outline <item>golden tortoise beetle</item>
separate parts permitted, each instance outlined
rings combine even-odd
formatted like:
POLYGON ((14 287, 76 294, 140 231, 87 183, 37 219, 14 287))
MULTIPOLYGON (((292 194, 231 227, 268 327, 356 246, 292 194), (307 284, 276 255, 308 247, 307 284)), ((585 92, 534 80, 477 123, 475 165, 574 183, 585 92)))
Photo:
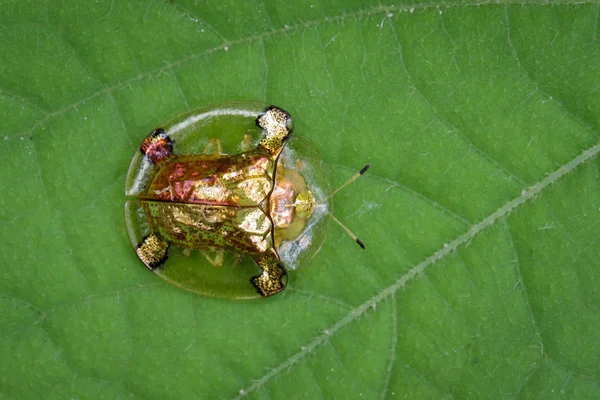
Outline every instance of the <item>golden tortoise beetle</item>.
MULTIPOLYGON (((145 138, 132 160, 126 180, 125 220, 129 237, 139 259, 152 271, 167 281, 188 290, 211 296, 241 299, 266 297, 282 291, 288 282, 286 267, 293 269, 310 261, 319 250, 324 240, 330 216, 339 223, 331 214, 333 194, 330 189, 327 170, 315 149, 306 140, 292 136, 293 122, 289 113, 275 106, 266 107, 255 103, 239 102, 194 110, 173 119, 154 130, 145 138)), ((367 166, 341 187, 350 183, 367 170, 367 166)), ((343 227, 363 247, 362 242, 343 227)))

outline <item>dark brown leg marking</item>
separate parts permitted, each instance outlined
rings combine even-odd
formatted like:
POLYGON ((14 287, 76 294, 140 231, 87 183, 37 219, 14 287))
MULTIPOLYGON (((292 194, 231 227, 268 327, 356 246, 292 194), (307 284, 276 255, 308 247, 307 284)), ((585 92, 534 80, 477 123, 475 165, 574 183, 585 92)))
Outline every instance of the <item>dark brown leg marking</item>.
POLYGON ((140 151, 150 159, 155 164, 160 162, 168 158, 172 155, 173 141, 161 128, 157 128, 148 135, 143 141, 140 147, 140 151))

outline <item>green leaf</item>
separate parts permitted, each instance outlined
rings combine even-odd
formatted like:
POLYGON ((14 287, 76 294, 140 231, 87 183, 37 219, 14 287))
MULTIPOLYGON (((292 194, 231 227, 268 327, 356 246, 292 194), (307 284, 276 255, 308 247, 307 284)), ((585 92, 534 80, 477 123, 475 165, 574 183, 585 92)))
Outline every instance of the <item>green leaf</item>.
POLYGON ((240 1, 142 1, 56 2, 4 0, 0 6, 0 177, 0 229, 2 276, 0 280, 0 398, 13 399, 354 398, 600 398, 600 161, 600 50, 597 2, 516 1, 385 3, 374 1, 250 2, 240 1), (370 161, 371 171, 336 197, 335 215, 360 236, 368 248, 364 252, 332 224, 325 246, 311 265, 290 274, 290 285, 284 294, 260 301, 229 301, 201 297, 166 284, 143 267, 128 244, 123 220, 124 180, 130 159, 147 133, 160 123, 191 108, 234 100, 262 101, 284 107, 296 117, 296 133, 314 142, 331 168, 335 187, 370 161))

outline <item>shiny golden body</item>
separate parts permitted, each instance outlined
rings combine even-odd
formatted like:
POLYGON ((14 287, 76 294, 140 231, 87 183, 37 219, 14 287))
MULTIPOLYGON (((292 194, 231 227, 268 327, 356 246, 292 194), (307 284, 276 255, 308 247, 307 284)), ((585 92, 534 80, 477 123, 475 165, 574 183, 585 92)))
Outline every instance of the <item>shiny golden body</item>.
POLYGON ((287 283, 287 273, 276 250, 281 240, 289 240, 300 234, 314 210, 315 201, 301 174, 277 165, 278 158, 291 134, 291 116, 277 107, 270 107, 257 118, 257 123, 264 131, 257 147, 238 154, 228 155, 217 153, 190 155, 177 155, 172 152, 172 141, 161 128, 154 131, 142 142, 141 150, 155 165, 144 191, 139 197, 139 203, 148 223, 150 232, 135 251, 148 268, 156 271, 166 260, 169 246, 174 245, 184 248, 212 251, 231 251, 252 257, 262 271, 260 275, 252 277, 251 283, 261 296, 265 297, 282 291, 287 283))
POLYGON ((168 162, 160 165, 146 195, 140 201, 144 210, 157 234, 171 243, 184 247, 201 248, 212 250, 232 250, 247 253, 257 253, 266 251, 271 245, 270 236, 273 226, 269 217, 268 203, 274 180, 274 161, 260 152, 254 152, 231 156, 215 155, 174 156, 168 162))

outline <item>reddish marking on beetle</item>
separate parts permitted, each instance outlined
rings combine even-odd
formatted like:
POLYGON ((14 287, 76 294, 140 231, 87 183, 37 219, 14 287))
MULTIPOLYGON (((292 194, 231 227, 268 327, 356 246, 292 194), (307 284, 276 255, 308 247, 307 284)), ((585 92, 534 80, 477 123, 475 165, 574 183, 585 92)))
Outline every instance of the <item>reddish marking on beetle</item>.
POLYGON ((175 169, 173 173, 169 175, 169 180, 176 180, 184 176, 186 172, 186 170, 184 166, 180 163, 178 163, 175 165, 175 169))
POLYGON ((279 227, 285 227, 290 225, 293 221, 295 209, 294 208, 294 201, 297 194, 294 187, 291 182, 285 180, 278 182, 273 191, 270 199, 273 209, 278 211, 271 214, 274 224, 279 227))
POLYGON ((173 141, 161 128, 157 128, 149 135, 145 138, 140 147, 140 151, 148 157, 152 162, 156 164, 165 160, 173 154, 172 149, 173 141))

